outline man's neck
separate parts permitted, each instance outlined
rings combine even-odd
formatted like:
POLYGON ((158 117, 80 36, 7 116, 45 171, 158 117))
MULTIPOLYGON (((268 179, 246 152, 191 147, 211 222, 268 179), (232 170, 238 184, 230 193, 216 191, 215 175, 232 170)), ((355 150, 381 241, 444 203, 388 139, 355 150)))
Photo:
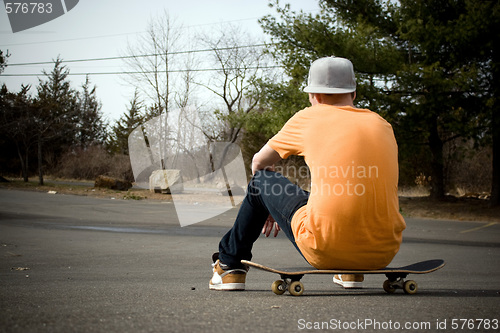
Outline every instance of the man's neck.
POLYGON ((352 107, 354 107, 353 103, 351 102, 353 101, 347 101, 344 103, 345 102, 329 103, 320 103, 322 104, 331 105, 329 106, 343 107, 347 106, 352 107))
POLYGON ((354 107, 353 102, 353 98, 351 94, 314 94, 314 98, 310 99, 312 105, 320 104, 324 104, 334 106, 349 106, 354 107))

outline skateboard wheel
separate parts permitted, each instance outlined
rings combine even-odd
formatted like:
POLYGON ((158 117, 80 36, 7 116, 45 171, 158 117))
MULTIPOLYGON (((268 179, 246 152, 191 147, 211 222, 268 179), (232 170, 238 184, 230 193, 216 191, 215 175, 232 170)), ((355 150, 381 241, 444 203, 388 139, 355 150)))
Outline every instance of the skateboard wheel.
POLYGON ((294 296, 299 296, 303 294, 304 288, 303 284, 299 281, 293 281, 289 286, 288 291, 289 289, 290 294, 294 296))
POLYGON ((282 295, 286 290, 286 286, 285 282, 281 280, 276 280, 278 281, 274 281, 271 287, 273 292, 278 295, 282 295))
POLYGON ((409 280, 405 282, 403 286, 403 289, 406 294, 414 294, 417 292, 418 288, 418 286, 416 282, 412 280, 409 280))
POLYGON ((385 280, 383 284, 383 288, 386 292, 391 294, 395 292, 396 290, 397 289, 393 287, 391 281, 389 280, 385 280))

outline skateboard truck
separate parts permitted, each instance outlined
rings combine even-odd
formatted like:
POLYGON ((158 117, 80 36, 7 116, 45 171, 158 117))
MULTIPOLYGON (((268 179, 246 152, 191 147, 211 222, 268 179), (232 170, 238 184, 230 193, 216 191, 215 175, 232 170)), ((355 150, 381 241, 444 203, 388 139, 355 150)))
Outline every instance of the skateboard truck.
POLYGON ((295 296, 299 296, 303 294, 304 290, 304 286, 300 280, 304 275, 292 275, 280 274, 281 280, 277 280, 273 282, 271 288, 274 293, 278 295, 282 295, 287 289, 291 295, 295 296))
POLYGON ((416 282, 412 280, 404 281, 408 274, 406 273, 388 273, 384 275, 388 278, 383 284, 383 289, 388 293, 392 294, 398 289, 402 289, 407 294, 414 294, 418 291, 418 286, 416 282))

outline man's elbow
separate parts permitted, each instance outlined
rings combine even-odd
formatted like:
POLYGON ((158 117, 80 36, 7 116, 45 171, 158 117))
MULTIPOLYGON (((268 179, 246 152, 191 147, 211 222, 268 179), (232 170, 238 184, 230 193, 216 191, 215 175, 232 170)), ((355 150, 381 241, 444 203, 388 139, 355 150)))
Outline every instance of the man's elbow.
POLYGON ((253 156, 252 163, 252 174, 259 170, 274 170, 274 164, 281 159, 280 155, 276 151, 266 144, 260 151, 253 156))
POLYGON ((255 154, 252 160, 252 174, 255 174, 257 171, 262 170, 273 170, 273 163, 263 157, 262 154, 256 153, 258 154, 255 154))
POLYGON ((265 165, 263 164, 261 159, 259 158, 258 153, 253 156, 252 160, 251 169, 252 167, 252 172, 254 175, 256 171, 265 169, 265 165))

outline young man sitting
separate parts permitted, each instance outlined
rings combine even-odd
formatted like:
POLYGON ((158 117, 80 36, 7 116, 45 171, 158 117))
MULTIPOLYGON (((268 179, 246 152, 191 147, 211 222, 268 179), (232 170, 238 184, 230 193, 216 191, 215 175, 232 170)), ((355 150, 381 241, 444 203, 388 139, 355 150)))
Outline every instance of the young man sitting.
MULTIPOLYGON (((247 269, 239 260, 251 260, 253 245, 262 231, 267 237, 274 229, 274 236, 282 230, 305 259, 317 269, 379 269, 388 265, 399 250, 405 223, 399 212, 397 189, 398 179, 398 150, 391 125, 371 110, 354 108, 353 101, 356 95, 356 85, 352 63, 347 58, 327 57, 314 61, 309 71, 308 84, 304 91, 308 93, 311 106, 296 113, 272 139, 253 157, 252 166, 253 177, 248 186, 248 190, 233 226, 219 243, 219 252, 213 255, 213 275, 208 288, 215 290, 244 290, 247 269), (311 178, 311 189, 308 193, 292 183, 282 175, 274 171, 274 163, 291 155, 303 156, 310 170, 311 178)), ((363 275, 343 275, 334 277, 334 282, 346 288, 358 288, 362 286, 363 275)))

